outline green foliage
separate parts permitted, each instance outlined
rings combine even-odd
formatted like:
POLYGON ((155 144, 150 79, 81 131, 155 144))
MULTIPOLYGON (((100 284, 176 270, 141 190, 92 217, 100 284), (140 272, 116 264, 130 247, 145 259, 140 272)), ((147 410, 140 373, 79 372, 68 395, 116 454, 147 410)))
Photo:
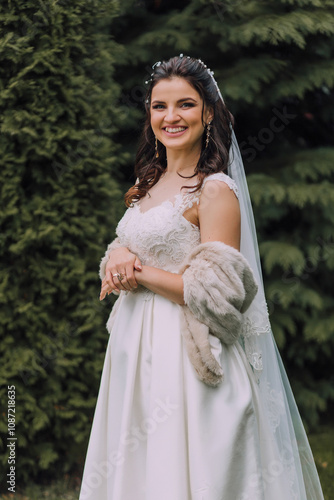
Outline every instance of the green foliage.
POLYGON ((127 158, 113 139, 120 111, 116 101, 121 89, 114 79, 114 63, 122 54, 122 47, 111 39, 108 32, 111 21, 118 11, 117 2, 75 0, 71 3, 54 0, 43 2, 16 0, 1 3, 0 84, 0 159, 1 181, 0 293, 1 409, 1 486, 7 489, 7 385, 15 385, 16 401, 16 483, 66 472, 84 456, 98 389, 108 335, 105 328, 105 321, 112 304, 100 305, 98 266, 107 244, 114 236, 115 225, 124 209, 119 170, 127 158))

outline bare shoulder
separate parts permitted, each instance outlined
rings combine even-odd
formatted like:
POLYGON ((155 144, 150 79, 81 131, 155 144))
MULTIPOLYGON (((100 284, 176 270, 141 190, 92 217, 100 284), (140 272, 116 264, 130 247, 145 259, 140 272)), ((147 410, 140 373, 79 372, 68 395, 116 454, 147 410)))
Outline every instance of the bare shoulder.
POLYGON ((238 199, 232 183, 228 182, 228 177, 226 183, 220 179, 207 179, 203 187, 200 198, 199 209, 198 208, 201 236, 201 242, 212 241, 222 241, 240 250, 240 231, 241 225, 240 208, 238 199))
POLYGON ((229 205, 237 211, 239 211, 239 201, 236 192, 234 181, 228 176, 223 177, 210 179, 210 177, 206 179, 202 190, 199 207, 202 210, 213 208, 219 209, 219 206, 223 207, 224 206, 229 205))

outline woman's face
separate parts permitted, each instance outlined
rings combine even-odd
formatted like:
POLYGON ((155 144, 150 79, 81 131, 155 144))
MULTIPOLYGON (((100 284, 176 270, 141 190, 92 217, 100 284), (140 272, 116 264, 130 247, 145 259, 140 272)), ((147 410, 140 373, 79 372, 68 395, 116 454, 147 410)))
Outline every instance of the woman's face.
MULTIPOLYGON (((153 87, 151 98, 151 126, 154 133, 158 140, 168 149, 193 151, 197 149, 200 153, 204 128, 202 122, 202 118, 203 100, 197 91, 184 78, 176 77, 162 80, 153 87)), ((207 123, 212 119, 213 113, 205 107, 203 115, 204 122, 207 123)))

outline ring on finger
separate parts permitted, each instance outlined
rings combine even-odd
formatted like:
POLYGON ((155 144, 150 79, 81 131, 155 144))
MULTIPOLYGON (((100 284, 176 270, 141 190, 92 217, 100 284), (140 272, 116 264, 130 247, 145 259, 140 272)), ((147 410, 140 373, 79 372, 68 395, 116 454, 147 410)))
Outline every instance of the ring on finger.
POLYGON ((117 277, 117 278, 121 283, 122 281, 126 276, 125 274, 121 273, 117 273, 112 275, 113 277, 117 277))

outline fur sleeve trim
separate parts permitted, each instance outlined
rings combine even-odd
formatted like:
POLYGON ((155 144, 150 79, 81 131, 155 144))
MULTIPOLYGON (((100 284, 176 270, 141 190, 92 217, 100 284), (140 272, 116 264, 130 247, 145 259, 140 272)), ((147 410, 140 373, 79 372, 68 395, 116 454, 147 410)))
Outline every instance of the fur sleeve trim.
POLYGON ((184 299, 185 305, 181 307, 181 320, 183 334, 189 357, 201 379, 210 385, 216 386, 223 380, 222 368, 212 354, 208 337, 209 333, 216 336, 225 344, 231 344, 236 342, 241 334, 243 319, 243 313, 248 309, 256 294, 258 289, 253 273, 245 257, 237 249, 218 241, 199 244, 189 255, 180 270, 182 274, 184 286, 184 299), (204 372, 209 370, 210 374, 204 372))
POLYGON ((122 246, 118 237, 116 237, 108 246, 104 256, 103 257, 100 262, 99 271, 99 276, 101 280, 102 281, 106 274, 106 265, 108 261, 110 251, 114 250, 114 249, 122 247, 122 246))

